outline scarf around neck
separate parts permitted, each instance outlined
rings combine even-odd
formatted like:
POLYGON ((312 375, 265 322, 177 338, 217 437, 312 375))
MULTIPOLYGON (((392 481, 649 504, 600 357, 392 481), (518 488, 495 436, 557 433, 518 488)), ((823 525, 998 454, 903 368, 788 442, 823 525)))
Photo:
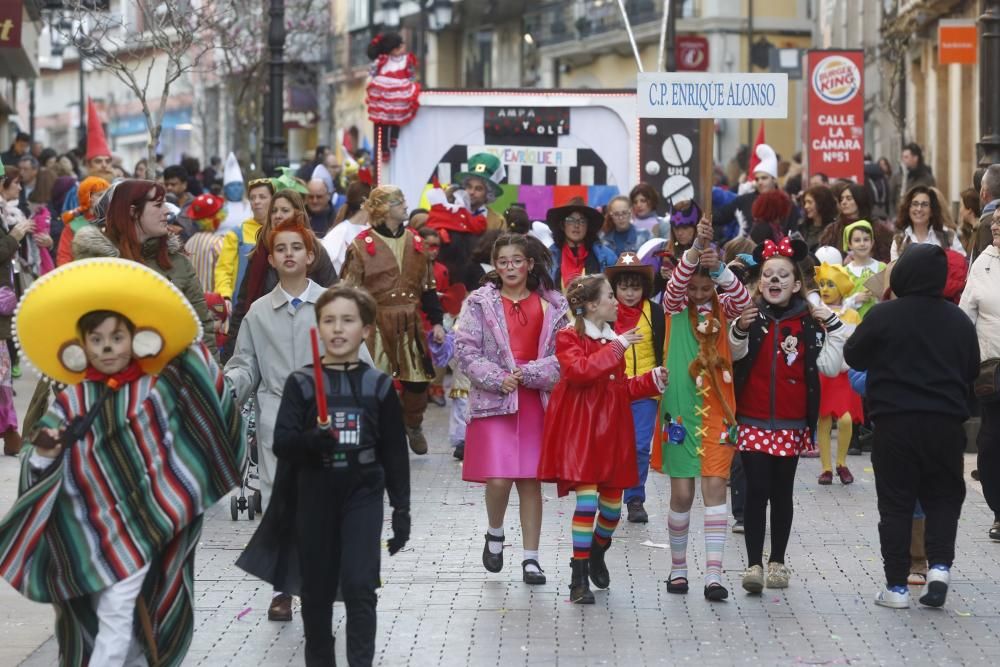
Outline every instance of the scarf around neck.
POLYGON ((577 246, 575 254, 568 243, 563 245, 561 252, 560 275, 563 285, 567 285, 575 278, 585 273, 585 264, 588 253, 587 249, 582 246, 577 246))

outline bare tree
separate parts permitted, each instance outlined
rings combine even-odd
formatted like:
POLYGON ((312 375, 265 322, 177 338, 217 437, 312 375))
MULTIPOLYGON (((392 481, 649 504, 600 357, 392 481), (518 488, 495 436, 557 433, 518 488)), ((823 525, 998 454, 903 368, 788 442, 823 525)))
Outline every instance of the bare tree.
POLYGON ((98 68, 111 73, 125 85, 140 103, 148 131, 148 162, 154 164, 165 111, 172 87, 183 77, 197 67, 214 47, 213 37, 215 26, 225 23, 242 3, 205 0, 122 0, 120 12, 94 10, 94 0, 62 0, 63 19, 56 28, 77 50, 82 58, 98 68), (163 72, 162 82, 156 80, 159 71, 163 72))
POLYGON ((881 28, 881 40, 876 53, 880 60, 880 66, 889 84, 886 102, 901 140, 905 142, 906 122, 904 87, 907 61, 917 28, 914 13, 900 14, 900 0, 892 0, 883 4, 883 12, 881 28))
MULTIPOLYGON (((268 0, 217 0, 217 5, 226 10, 218 14, 212 28, 212 39, 216 48, 214 52, 214 72, 220 79, 232 107, 230 134, 230 143, 247 142, 249 137, 257 137, 256 145, 240 147, 252 150, 253 160, 259 166, 261 159, 264 102, 269 94, 267 37, 269 23, 268 0)), ((288 34, 285 49, 286 85, 303 71, 302 63, 317 63, 324 57, 326 42, 330 34, 329 0, 285 0, 285 27, 288 34)))

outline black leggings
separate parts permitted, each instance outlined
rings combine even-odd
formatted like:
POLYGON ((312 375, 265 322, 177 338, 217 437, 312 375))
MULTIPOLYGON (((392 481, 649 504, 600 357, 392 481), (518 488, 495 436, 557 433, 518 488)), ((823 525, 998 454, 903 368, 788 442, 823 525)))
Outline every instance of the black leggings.
POLYGON ((769 562, 784 563, 785 553, 790 535, 793 516, 793 495, 794 479, 798 460, 798 456, 780 457, 764 453, 743 451, 740 455, 745 477, 746 489, 744 508, 745 539, 748 566, 761 565, 766 526, 766 512, 769 501, 771 506, 771 548, 769 562))

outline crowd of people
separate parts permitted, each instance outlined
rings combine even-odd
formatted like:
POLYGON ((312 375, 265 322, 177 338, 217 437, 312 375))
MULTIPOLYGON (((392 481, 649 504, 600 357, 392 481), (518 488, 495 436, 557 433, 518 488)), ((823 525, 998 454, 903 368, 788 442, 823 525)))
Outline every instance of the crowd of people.
MULTIPOLYGON (((921 604, 944 605, 964 491, 964 422, 972 410, 980 415, 978 477, 996 520, 987 533, 1000 542, 1000 403, 996 384, 1000 342, 1000 206, 1000 164, 977 173, 954 218, 917 145, 906 146, 896 172, 885 159, 866 166, 864 182, 828 181, 760 144, 718 170, 711 202, 665 202, 644 182, 598 207, 573 199, 534 222, 519 203, 498 212, 492 205, 503 192, 503 166, 492 154, 469 155, 468 169, 428 195, 428 209, 410 207, 402 190, 373 180, 356 161, 343 166, 323 146, 297 171, 246 180, 236 158, 164 166, 141 163, 129 174, 116 163, 92 111, 87 151, 79 165, 18 135, 0 170, 0 347, 0 427, 6 455, 22 454, 28 484, 0 529, 4 576, 27 596, 55 603, 69 620, 63 654, 110 665, 142 647, 148 655, 182 656, 191 632, 190 597, 174 599, 164 587, 191 567, 175 550, 198 539, 200 509, 237 483, 245 451, 239 410, 254 416, 263 521, 237 565, 274 586, 268 619, 290 621, 293 595, 301 596, 307 664, 332 664, 331 608, 339 591, 346 603, 350 664, 371 664, 384 493, 393 507, 390 555, 404 547, 410 535, 409 457, 432 450, 422 426, 429 403, 450 410, 449 441, 464 480, 485 487, 484 569, 504 569, 505 517, 512 488, 519 496, 524 584, 547 583, 540 546, 544 482, 573 495, 570 601, 590 605, 615 574, 606 557, 625 506, 629 522, 646 523, 648 470, 670 477, 667 519, 671 558, 668 593, 686 595, 691 584, 687 548, 697 479, 704 507, 703 597, 715 603, 730 597, 722 563, 728 533, 744 533, 747 567, 740 584, 750 595, 791 585, 786 553, 793 525, 794 480, 800 456, 820 457, 819 485, 854 482, 847 458, 872 442, 886 582, 875 602, 895 609, 910 606, 908 585, 922 585, 921 604), (182 332, 166 332, 136 292, 94 289, 66 312, 45 358, 24 338, 58 285, 73 293, 71 267, 86 267, 95 280, 127 280, 130 265, 151 292, 182 332), (55 383, 39 382, 22 426, 14 409, 12 379, 19 374, 23 354, 55 383), (138 468, 153 469, 154 502, 127 516, 114 509, 138 468), (96 500, 88 492, 106 440, 147 455, 105 470, 107 493, 96 500), (196 503, 158 491, 176 485, 166 469, 180 456, 195 457, 196 503), (114 518, 92 536, 67 533, 66 511, 114 518), (127 438, 108 422, 105 386, 137 426, 127 438), (67 542, 113 565, 101 572, 64 562, 67 542), (48 541, 43 561, 26 558, 22 544, 43 534, 48 541), (217 440, 207 444, 188 420, 203 416, 217 440), (113 541, 139 521, 145 532, 125 545, 113 541), (181 429, 168 445, 156 424, 181 429), (296 511, 319 503, 331 512, 296 511), (168 359, 163 344, 181 340, 168 359), (195 392, 179 390, 193 376, 195 392)), ((411 66, 397 43, 385 43, 385 53, 411 66)))

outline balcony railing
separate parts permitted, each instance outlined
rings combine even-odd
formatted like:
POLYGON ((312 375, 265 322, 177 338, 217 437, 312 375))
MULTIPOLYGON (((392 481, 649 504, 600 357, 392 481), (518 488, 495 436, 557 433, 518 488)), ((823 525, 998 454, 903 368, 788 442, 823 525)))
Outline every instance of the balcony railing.
MULTIPOLYGON (((549 46, 572 40, 579 40, 609 32, 623 30, 624 26, 617 0, 566 0, 559 2, 543 3, 536 9, 525 14, 525 29, 535 44, 540 47, 549 46)), ((662 0, 626 0, 625 5, 632 27, 662 19, 662 0)), ((694 0, 684 0, 676 3, 679 18, 693 16, 694 0)))

